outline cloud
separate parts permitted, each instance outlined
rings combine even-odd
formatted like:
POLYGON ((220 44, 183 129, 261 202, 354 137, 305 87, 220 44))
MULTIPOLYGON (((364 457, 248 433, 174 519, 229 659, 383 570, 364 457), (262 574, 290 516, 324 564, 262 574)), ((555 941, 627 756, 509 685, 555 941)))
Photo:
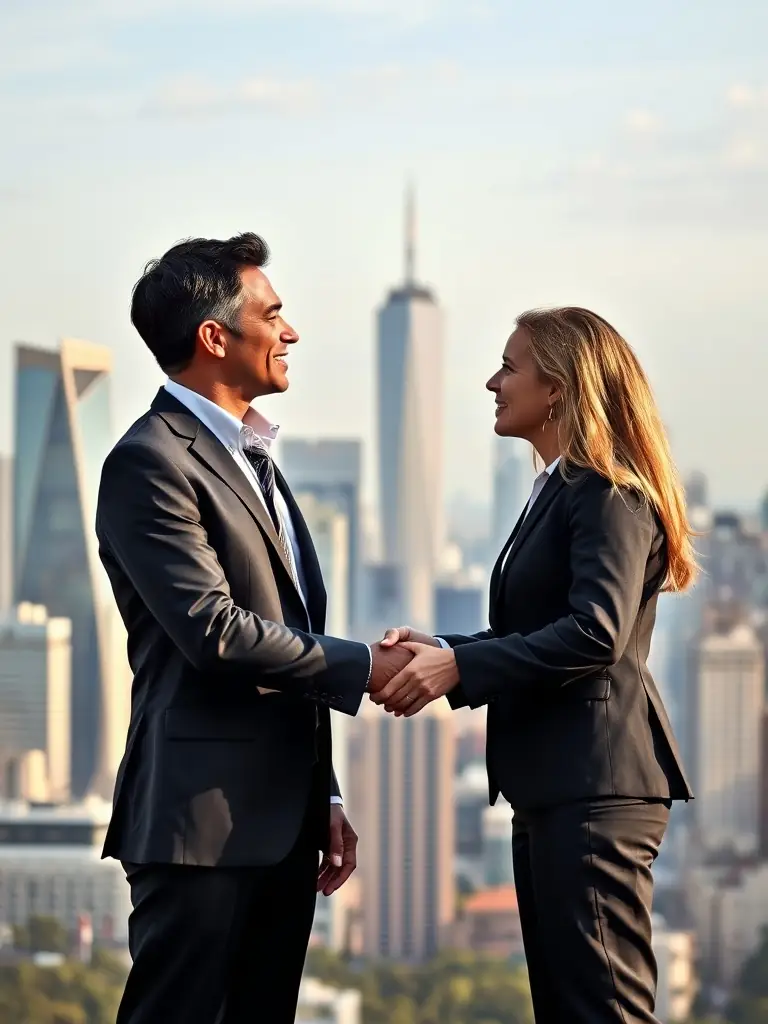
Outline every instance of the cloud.
POLYGON ((654 136, 659 130, 661 126, 661 119, 648 110, 642 109, 636 109, 631 111, 626 115, 625 122, 625 126, 632 135, 643 137, 654 136))
POLYGON ((758 87, 742 83, 732 85, 728 90, 726 96, 731 107, 744 110, 768 110, 768 86, 758 87))
POLYGON ((283 80, 264 76, 245 78, 229 85, 223 85, 192 76, 184 76, 168 82, 146 101, 142 108, 142 113, 182 117, 219 115, 252 109, 270 113, 291 114, 302 114, 313 106, 319 95, 319 87, 310 80, 283 80))
POLYGON ((768 169, 768 148, 762 140, 757 138, 743 138, 732 141, 726 145, 723 156, 723 162, 725 166, 736 170, 768 169))

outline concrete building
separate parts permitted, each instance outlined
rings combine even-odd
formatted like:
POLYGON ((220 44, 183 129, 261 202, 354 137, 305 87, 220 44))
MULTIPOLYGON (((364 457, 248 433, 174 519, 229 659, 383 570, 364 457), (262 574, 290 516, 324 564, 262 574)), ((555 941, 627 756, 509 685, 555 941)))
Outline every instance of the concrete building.
POLYGON ((666 1024, 675 1024, 689 1020, 697 990, 697 982, 695 966, 696 949, 694 933, 687 931, 672 931, 661 917, 653 917, 653 947, 658 969, 656 1016, 666 1024))
POLYGON ((0 615, 11 606, 13 597, 13 572, 12 568, 13 542, 13 515, 12 510, 13 460, 7 456, 0 456, 0 615))
POLYGON ((329 507, 346 520, 346 545, 344 559, 346 566, 346 581, 344 589, 347 596, 349 614, 353 614, 360 603, 362 531, 361 496, 362 482, 362 442, 356 439, 287 439, 279 443, 279 458, 280 466, 295 496, 312 495, 323 507, 329 507))
POLYGON ((357 990, 343 990, 326 985, 313 977, 305 977, 301 982, 296 1018, 297 1024, 362 1024, 362 994, 357 990))
POLYGON ((696 650, 697 669, 692 714, 694 733, 693 786, 696 796, 694 810, 697 835, 705 855, 748 857, 758 852, 760 841, 760 799, 762 720, 764 705, 764 651, 755 630, 748 624, 719 623, 715 621, 698 642, 696 650))
POLYGON ((22 345, 16 347, 15 457, 14 468, 14 600, 46 606, 51 617, 66 617, 72 622, 72 789, 77 796, 93 790, 111 796, 116 764, 109 762, 125 740, 124 695, 119 692, 125 681, 125 656, 117 647, 116 611, 106 575, 100 565, 94 528, 96 501, 101 468, 111 442, 110 415, 111 352, 105 347, 66 338, 55 352, 22 345), (119 694, 116 708, 113 695, 119 694))
POLYGON ((416 282, 414 260, 413 202, 409 196, 405 278, 402 285, 393 289, 378 314, 377 326, 378 452, 378 480, 382 562, 396 567, 401 581, 401 606, 399 618, 422 630, 432 631, 434 619, 434 585, 443 547, 443 352, 441 312, 432 291, 416 282))
POLYGON ((67 801, 70 794, 70 722, 72 641, 70 620, 62 618, 49 618, 45 607, 23 604, 0 616, 0 764, 2 771, 0 790, 6 797, 51 801, 67 801))
POLYGON ((516 893, 513 885, 507 884, 480 890, 466 898, 456 920, 449 927, 447 944, 457 949, 466 949, 484 955, 506 959, 524 956, 522 933, 516 893))
POLYGON ((5 802, 0 805, 0 919, 10 924, 25 925, 30 916, 53 917, 72 933, 77 933, 82 914, 90 914, 95 940, 127 945, 127 926, 130 909, 129 890, 122 867, 117 861, 101 859, 101 850, 111 811, 111 803, 92 799, 81 805, 50 807, 35 807, 22 802, 5 802))
POLYGON ((364 920, 364 951, 367 956, 413 961, 426 960, 435 953, 454 910, 454 792, 455 753, 452 714, 446 701, 435 701, 413 718, 395 719, 367 701, 359 718, 353 819, 360 836, 359 856, 364 920))
POLYGON ((763 931, 768 925, 768 863, 758 863, 751 866, 713 867, 702 867, 691 870, 686 877, 686 897, 694 923, 703 977, 708 987, 727 992, 733 986, 744 963, 759 945, 763 931))

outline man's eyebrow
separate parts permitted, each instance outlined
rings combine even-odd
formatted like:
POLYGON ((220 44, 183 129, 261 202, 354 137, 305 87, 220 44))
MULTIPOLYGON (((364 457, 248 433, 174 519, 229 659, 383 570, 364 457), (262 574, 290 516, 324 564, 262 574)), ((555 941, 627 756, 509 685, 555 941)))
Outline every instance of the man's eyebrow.
POLYGON ((279 300, 266 308, 264 312, 265 316, 273 313, 278 312, 282 309, 283 304, 279 300))

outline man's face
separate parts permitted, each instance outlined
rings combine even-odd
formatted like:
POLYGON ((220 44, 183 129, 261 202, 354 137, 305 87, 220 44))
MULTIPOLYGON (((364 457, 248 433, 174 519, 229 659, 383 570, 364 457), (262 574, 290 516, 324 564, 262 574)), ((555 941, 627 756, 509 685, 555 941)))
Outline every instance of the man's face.
POLYGON ((247 267, 241 271, 243 297, 237 333, 225 330, 226 346, 226 375, 230 384, 239 388, 249 401, 261 396, 285 391, 289 385, 287 374, 287 359, 289 347, 299 341, 299 336, 282 316, 282 304, 266 276, 259 268, 247 267))

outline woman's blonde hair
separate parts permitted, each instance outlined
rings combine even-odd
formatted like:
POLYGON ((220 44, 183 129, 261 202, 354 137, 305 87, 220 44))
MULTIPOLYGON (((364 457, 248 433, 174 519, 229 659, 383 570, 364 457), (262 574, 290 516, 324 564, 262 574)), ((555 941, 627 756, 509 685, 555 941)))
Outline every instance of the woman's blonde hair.
POLYGON ((530 336, 530 352, 541 376, 555 385, 561 393, 552 411, 559 430, 564 466, 591 468, 617 486, 631 488, 643 495, 657 513, 666 534, 667 567, 663 590, 683 591, 693 582, 697 569, 682 486, 673 463, 666 434, 651 388, 638 360, 628 343, 609 323, 591 311, 576 306, 525 312, 516 321, 530 336))

